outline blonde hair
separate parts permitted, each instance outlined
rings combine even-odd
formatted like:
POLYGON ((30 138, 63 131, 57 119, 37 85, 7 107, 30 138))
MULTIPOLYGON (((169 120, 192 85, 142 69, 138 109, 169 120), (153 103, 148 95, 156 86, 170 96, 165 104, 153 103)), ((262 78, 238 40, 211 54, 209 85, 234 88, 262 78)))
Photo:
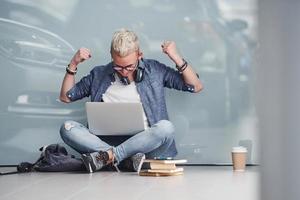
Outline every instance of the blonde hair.
POLYGON ((114 53, 122 57, 124 57, 135 51, 139 51, 139 45, 138 36, 132 31, 123 28, 119 30, 115 32, 114 32, 111 43, 111 54, 114 53))

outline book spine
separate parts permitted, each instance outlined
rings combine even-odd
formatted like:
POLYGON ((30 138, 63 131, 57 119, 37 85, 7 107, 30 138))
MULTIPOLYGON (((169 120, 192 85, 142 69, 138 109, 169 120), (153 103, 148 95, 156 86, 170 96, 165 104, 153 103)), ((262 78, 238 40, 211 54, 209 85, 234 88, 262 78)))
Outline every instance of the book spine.
POLYGON ((176 169, 176 165, 174 164, 169 164, 155 163, 150 163, 150 168, 153 169, 168 169, 172 170, 176 169))
POLYGON ((183 172, 184 171, 183 168, 178 168, 173 170, 165 169, 155 169, 157 170, 151 169, 147 170, 148 172, 153 173, 172 173, 183 172))

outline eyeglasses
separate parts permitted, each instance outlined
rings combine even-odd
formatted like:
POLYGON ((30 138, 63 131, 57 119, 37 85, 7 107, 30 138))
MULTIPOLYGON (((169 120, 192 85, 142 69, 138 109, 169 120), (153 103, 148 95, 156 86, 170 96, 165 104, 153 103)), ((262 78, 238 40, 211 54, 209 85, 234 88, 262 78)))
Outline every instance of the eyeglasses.
POLYGON ((128 65, 123 67, 124 66, 118 66, 120 65, 113 64, 113 69, 117 71, 127 70, 128 71, 132 71, 136 69, 138 62, 136 62, 136 63, 128 65))

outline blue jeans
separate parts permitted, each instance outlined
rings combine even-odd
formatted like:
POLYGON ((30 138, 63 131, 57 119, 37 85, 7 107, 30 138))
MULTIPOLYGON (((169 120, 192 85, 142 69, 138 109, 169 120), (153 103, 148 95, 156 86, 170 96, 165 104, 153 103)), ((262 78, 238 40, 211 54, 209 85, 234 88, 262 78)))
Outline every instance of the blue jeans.
POLYGON ((174 126, 170 121, 166 120, 161 120, 148 129, 137 134, 131 137, 119 145, 115 146, 112 146, 102 140, 97 136, 89 132, 89 131, 86 127, 79 123, 74 121, 67 121, 61 126, 60 131, 61 136, 64 142, 71 147, 80 153, 87 153, 112 150, 115 156, 115 160, 119 163, 126 158, 131 156, 137 153, 145 153, 147 158, 152 158, 158 156, 162 156, 166 157, 175 155, 168 155, 167 151, 169 147, 170 147, 174 140, 174 126))

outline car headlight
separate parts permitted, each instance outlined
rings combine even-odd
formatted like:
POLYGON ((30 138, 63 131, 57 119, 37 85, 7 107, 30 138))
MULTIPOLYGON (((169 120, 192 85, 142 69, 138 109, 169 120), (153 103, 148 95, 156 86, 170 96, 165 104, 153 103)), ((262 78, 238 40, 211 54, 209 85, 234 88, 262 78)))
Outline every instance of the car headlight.
POLYGON ((6 19, 0 18, 0 27, 1 31, 0 36, 0 55, 4 56, 13 62, 25 64, 29 64, 32 66, 38 65, 39 66, 45 66, 64 67, 68 64, 69 60, 72 55, 74 51, 71 45, 64 40, 58 36, 48 31, 21 23, 6 19))

